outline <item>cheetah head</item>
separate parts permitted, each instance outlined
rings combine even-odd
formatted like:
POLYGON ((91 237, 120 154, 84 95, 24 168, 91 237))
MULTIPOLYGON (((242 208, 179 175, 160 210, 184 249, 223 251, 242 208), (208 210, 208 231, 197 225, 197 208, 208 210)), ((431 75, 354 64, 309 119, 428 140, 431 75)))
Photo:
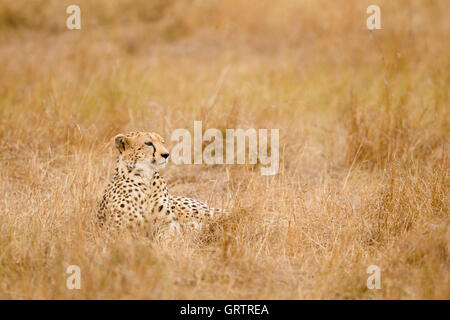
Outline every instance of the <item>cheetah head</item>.
POLYGON ((114 138, 116 147, 119 151, 118 164, 119 169, 130 171, 141 171, 150 174, 165 167, 168 161, 169 154, 168 150, 164 147, 164 139, 158 134, 151 132, 133 132, 126 135, 122 134, 119 134, 114 138))

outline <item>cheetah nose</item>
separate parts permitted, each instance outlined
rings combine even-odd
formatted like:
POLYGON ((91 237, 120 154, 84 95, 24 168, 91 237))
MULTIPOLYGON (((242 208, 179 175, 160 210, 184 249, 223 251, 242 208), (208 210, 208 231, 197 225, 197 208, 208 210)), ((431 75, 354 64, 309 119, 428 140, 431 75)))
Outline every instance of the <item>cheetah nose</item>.
POLYGON ((162 153, 161 156, 166 159, 169 157, 169 153, 162 153))

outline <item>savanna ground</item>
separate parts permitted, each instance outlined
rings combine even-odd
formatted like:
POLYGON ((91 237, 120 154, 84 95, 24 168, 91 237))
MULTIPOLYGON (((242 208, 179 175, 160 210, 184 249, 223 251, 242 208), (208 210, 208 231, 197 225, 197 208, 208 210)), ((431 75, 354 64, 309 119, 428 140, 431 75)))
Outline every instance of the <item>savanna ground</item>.
POLYGON ((448 170, 450 66, 449 53, 450 11, 449 1, 270 1, 266 0, 150 1, 76 1, 81 8, 82 30, 66 30, 66 7, 74 1, 0 0, 0 299, 62 299, 137 298, 162 299, 196 298, 351 299, 450 299, 448 170), (261 176, 259 165, 169 165, 163 172, 172 194, 189 196, 234 208, 231 217, 198 235, 186 234, 170 241, 126 234, 116 235, 99 230, 95 224, 96 203, 113 171, 116 153, 111 138, 116 134, 136 130, 156 131, 166 138, 170 149, 170 135, 177 127, 192 130, 194 120, 203 121, 203 128, 280 128, 280 172, 273 176, 261 176), (366 6, 376 3, 381 7, 382 30, 369 31, 366 27, 366 6), (81 290, 66 289, 66 267, 78 264, 82 272, 81 290), (366 287, 367 267, 374 264, 381 268, 381 290, 370 290, 366 287))

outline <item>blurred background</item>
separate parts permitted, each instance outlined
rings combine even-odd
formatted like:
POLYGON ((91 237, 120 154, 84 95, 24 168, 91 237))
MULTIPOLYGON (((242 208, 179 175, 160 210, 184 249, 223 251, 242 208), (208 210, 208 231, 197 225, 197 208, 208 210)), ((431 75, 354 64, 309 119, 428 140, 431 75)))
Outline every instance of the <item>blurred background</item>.
MULTIPOLYGON (((433 122, 434 111, 422 112, 432 107, 442 113, 448 95, 448 66, 447 43, 449 32, 447 1, 412 1, 407 4, 399 1, 380 1, 382 30, 369 31, 366 27, 368 1, 304 1, 282 0, 275 4, 271 1, 196 1, 192 0, 80 1, 82 30, 67 30, 66 25, 66 8, 72 1, 33 0, 29 1, 1 1, 0 6, 0 58, 3 72, 0 76, 3 130, 36 117, 52 125, 43 132, 45 144, 55 139, 77 139, 77 135, 88 133, 108 138, 114 131, 146 127, 167 134, 175 128, 192 126, 194 119, 206 121, 206 126, 222 128, 239 125, 255 127, 262 121, 264 126, 298 130, 300 118, 324 119, 336 110, 342 115, 360 114, 359 124, 380 126, 372 115, 388 104, 397 108, 395 114, 405 119, 423 117, 421 125, 433 122), (362 115, 354 110, 363 107, 367 113, 362 115)), ((444 118, 440 115, 428 130, 439 130, 444 118)), ((380 146, 369 152, 376 154, 389 143, 385 141, 380 146)), ((410 119, 413 127, 420 124, 410 119)), ((359 140, 350 144, 358 146, 359 140)), ((386 125, 383 117, 378 118, 386 125)))

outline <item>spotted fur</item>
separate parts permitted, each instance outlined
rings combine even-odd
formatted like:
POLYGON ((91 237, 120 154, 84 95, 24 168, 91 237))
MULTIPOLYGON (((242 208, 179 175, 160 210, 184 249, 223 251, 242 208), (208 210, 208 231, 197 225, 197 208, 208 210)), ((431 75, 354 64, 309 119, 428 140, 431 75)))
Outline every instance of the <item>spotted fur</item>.
POLYGON ((130 227, 147 227, 151 225, 168 225, 171 230, 177 230, 181 227, 199 228, 205 223, 224 211, 218 209, 210 208, 204 203, 190 198, 170 196, 165 180, 159 175, 159 170, 165 167, 169 154, 164 145, 164 140, 158 134, 149 132, 134 132, 126 135, 120 134, 115 137, 115 143, 119 152, 114 176, 108 185, 100 202, 97 216, 101 225, 112 226, 119 229, 130 227))

